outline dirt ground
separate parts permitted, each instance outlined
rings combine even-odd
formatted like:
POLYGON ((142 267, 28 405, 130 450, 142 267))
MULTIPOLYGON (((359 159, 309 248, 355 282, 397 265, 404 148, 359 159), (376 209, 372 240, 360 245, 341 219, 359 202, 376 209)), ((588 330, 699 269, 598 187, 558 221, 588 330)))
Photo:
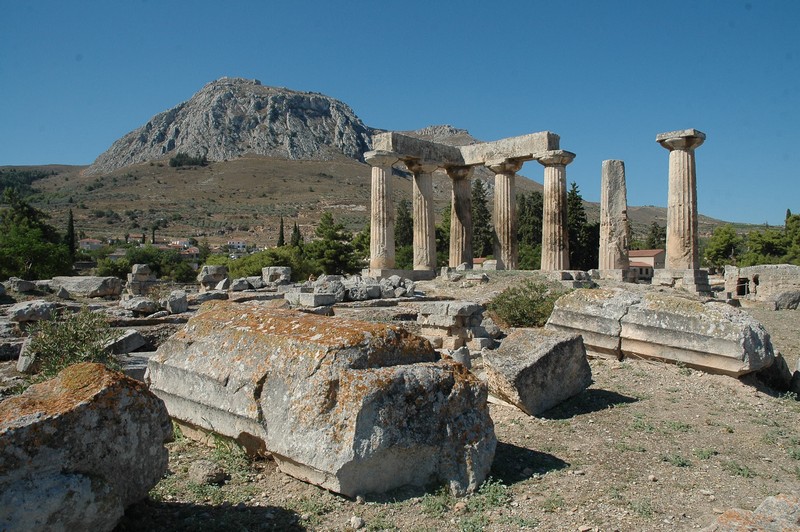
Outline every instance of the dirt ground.
MULTIPOLYGON (((599 359, 590 361, 594 382, 587 390, 537 419, 508 406, 489 405, 499 443, 490 478, 476 495, 457 500, 437 486, 351 500, 283 475, 270 460, 248 461, 237 449, 219 441, 211 448, 179 436, 170 446, 170 472, 152 491, 149 499, 130 508, 117 530, 374 530, 574 530, 579 531, 690 530, 708 527, 721 512, 732 507, 753 510, 764 498, 779 493, 800 494, 800 403, 791 396, 777 394, 754 383, 675 366, 639 360, 616 361, 599 359), (223 485, 201 485, 189 481, 189 467, 199 459, 212 460, 225 470, 229 478, 223 485)), ((749 310, 770 331, 775 348, 783 353, 792 369, 800 355, 800 311, 767 311, 749 310)), ((488 285, 457 286, 463 299, 486 300, 514 279, 498 277, 488 285)), ((432 295, 450 295, 448 286, 429 284, 426 289, 432 295)))

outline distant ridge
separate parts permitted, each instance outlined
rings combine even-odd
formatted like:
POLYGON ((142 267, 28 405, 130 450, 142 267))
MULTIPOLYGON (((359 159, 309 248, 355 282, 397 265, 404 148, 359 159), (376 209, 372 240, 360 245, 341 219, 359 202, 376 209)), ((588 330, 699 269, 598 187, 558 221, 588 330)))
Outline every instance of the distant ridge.
POLYGON ((237 78, 222 78, 206 85, 190 99, 167 111, 157 114, 145 124, 119 139, 88 168, 87 173, 94 174, 110 171, 133 164, 170 157, 181 151, 190 155, 205 155, 209 160, 220 161, 252 154, 298 160, 327 160, 341 155, 359 160, 369 148, 372 131, 343 102, 318 93, 297 91, 261 85, 260 81, 237 78))

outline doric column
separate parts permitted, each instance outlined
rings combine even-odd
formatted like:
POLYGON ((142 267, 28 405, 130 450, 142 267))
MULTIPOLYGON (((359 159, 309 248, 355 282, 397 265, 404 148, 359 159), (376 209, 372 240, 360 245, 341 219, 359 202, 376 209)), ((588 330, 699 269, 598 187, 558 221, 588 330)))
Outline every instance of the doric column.
POLYGON ((372 151, 365 153, 365 161, 372 166, 371 183, 370 252, 370 269, 390 269, 395 267, 394 212, 391 196, 391 181, 392 165, 399 160, 395 153, 380 151, 372 151))
POLYGON ((495 246, 494 255, 497 261, 497 269, 513 270, 517 268, 518 262, 518 248, 515 191, 515 174, 521 169, 523 162, 511 159, 499 162, 486 164, 495 174, 494 209, 494 218, 495 246))
POLYGON ((449 266, 454 268, 465 262, 471 268, 473 259, 472 242, 471 195, 470 177, 473 169, 468 166, 453 166, 446 168, 447 174, 451 178, 452 184, 451 221, 450 233, 449 266))
POLYGON ((599 266, 599 270, 627 270, 629 266, 629 258, 628 254, 630 233, 627 215, 627 206, 625 172, 624 162, 620 160, 606 160, 602 162, 601 183, 599 266))
POLYGON ((658 134, 656 138, 657 142, 670 151, 669 162, 669 179, 666 251, 666 269, 685 269, 694 270, 700 268, 698 246, 698 221, 696 189, 696 171, 694 150, 705 142, 706 135, 695 128, 658 134))
POLYGON ((428 164, 422 164, 412 161, 405 161, 406 166, 413 173, 412 194, 413 216, 413 269, 431 271, 436 269, 436 249, 432 175, 438 165, 428 164))
POLYGON ((538 160, 544 167, 543 219, 542 234, 541 271, 569 270, 569 245, 567 223, 566 199, 567 195, 566 184, 566 165, 572 162, 576 154, 562 150, 552 150, 538 160))

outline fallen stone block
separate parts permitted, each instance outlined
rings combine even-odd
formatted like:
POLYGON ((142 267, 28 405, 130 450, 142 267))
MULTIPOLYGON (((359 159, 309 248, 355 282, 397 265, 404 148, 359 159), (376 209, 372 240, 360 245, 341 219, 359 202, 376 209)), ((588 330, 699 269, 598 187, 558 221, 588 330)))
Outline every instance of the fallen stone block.
POLYGON ((148 391, 146 386, 98 364, 84 363, 68 367, 55 378, 32 386, 21 395, 0 402, 0 512, 0 529, 12 531, 87 530, 112 530, 128 506, 145 497, 167 470, 168 456, 164 443, 172 438, 172 428, 164 403, 148 391))
POLYGON ((253 289, 257 289, 264 288, 266 284, 261 276, 249 276, 245 278, 247 282, 253 289))
POLYGON ((195 305, 199 305, 208 301, 217 300, 227 300, 229 297, 226 291, 208 291, 195 294, 190 295, 192 296, 187 296, 187 302, 195 305))
POLYGON ((483 358, 489 385, 490 393, 516 406, 529 415, 536 416, 550 409, 586 389, 592 382, 591 369, 586 358, 586 352, 580 335, 568 334, 542 329, 514 329, 502 342, 497 350, 484 352, 483 358))
POLYGON ((335 294, 329 293, 309 293, 297 291, 295 292, 288 292, 284 294, 284 298, 292 305, 307 307, 311 307, 328 306, 332 305, 336 302, 336 298, 335 294))
POLYGON ((204 265, 201 269, 197 276, 197 280, 200 284, 202 290, 210 289, 216 286, 220 282, 228 277, 228 271, 227 266, 221 265, 204 265))
POLYGON ((179 314, 188 311, 188 302, 187 293, 182 290, 174 290, 164 299, 159 304, 166 309, 171 314, 179 314))
POLYGON ((262 278, 266 284, 286 284, 291 282, 291 273, 292 271, 290 267, 271 266, 269 267, 262 268, 262 278))
POLYGON ((140 315, 149 315, 159 310, 159 304, 156 302, 146 297, 140 296, 136 296, 129 299, 123 300, 120 301, 120 306, 124 309, 140 315))
POLYGON ((246 290, 251 289, 251 287, 246 278, 237 278, 230 282, 229 290, 234 291, 242 291, 246 290))
POLYGON ((754 511, 738 509, 728 510, 719 515, 714 523, 704 529, 703 532, 739 532, 752 531, 779 532, 800 530, 800 500, 796 495, 782 494, 766 498, 754 511))
POLYGON ((714 301, 703 302, 693 298, 653 292, 642 295, 621 289, 580 289, 559 298, 546 325, 547 329, 581 334, 588 354, 620 358, 624 356, 637 357, 685 364, 698 369, 737 377, 770 366, 774 357, 773 348, 768 334, 762 325, 742 310, 714 301))
POLYGON ((22 279, 15 277, 10 277, 7 283, 9 290, 19 293, 23 293, 30 292, 36 290, 36 285, 34 282, 22 279))
POLYGON ((404 485, 425 485, 432 481, 446 481, 454 493, 461 494, 475 490, 484 479, 492 463, 496 440, 486 404, 486 386, 459 364, 439 358, 428 342, 398 327, 273 309, 259 302, 240 304, 214 302, 204 305, 185 327, 162 345, 149 363, 147 379, 153 392, 164 400, 171 416, 188 425, 234 438, 254 452, 270 452, 283 472, 347 496, 386 491, 404 485))
POLYGON ((135 329, 129 329, 124 331, 120 337, 106 345, 106 347, 111 353, 119 355, 129 353, 145 345, 147 340, 135 329))
POLYGON ((144 379, 149 359, 155 355, 155 350, 151 352, 138 352, 121 355, 116 357, 122 372, 129 377, 139 381, 144 382, 144 379))
POLYGON ((43 300, 28 300, 12 305, 7 311, 10 320, 15 322, 22 323, 51 319, 55 314, 58 307, 57 304, 43 300))
POLYGON ((99 297, 116 297, 120 295, 122 291, 122 281, 116 277, 76 276, 72 277, 64 276, 52 278, 52 285, 54 290, 63 287, 71 296, 76 296, 92 298, 99 297))
POLYGON ((630 356, 682 363, 695 368, 736 377, 762 369, 772 364, 774 359, 773 347, 768 333, 760 323, 745 312, 720 302, 702 302, 692 299, 656 293, 647 293, 640 303, 632 306, 621 320, 621 348, 625 356, 630 356))
POLYGON ((637 294, 619 289, 585 289, 574 291, 558 299, 546 325, 547 329, 582 335, 587 354, 594 356, 601 356, 622 359, 620 344, 621 320, 631 306, 641 301, 641 297, 637 294))
POLYGON ((776 298, 775 305, 776 310, 796 310, 800 305, 800 290, 781 292, 776 298))

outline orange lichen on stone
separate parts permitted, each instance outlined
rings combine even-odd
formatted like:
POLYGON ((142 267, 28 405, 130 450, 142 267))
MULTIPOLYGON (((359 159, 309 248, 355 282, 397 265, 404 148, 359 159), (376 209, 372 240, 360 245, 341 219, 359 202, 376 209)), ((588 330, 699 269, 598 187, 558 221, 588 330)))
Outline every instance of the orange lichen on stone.
MULTIPOLYGON (((76 405, 89 400, 106 389, 112 386, 122 379, 129 379, 120 373, 110 371, 102 364, 88 362, 73 365, 66 368, 53 379, 31 386, 22 395, 10 398, 0 404, 0 430, 15 420, 26 416, 35 415, 51 416, 67 411, 76 405)), ((136 383, 135 387, 146 389, 142 383, 136 383)))

